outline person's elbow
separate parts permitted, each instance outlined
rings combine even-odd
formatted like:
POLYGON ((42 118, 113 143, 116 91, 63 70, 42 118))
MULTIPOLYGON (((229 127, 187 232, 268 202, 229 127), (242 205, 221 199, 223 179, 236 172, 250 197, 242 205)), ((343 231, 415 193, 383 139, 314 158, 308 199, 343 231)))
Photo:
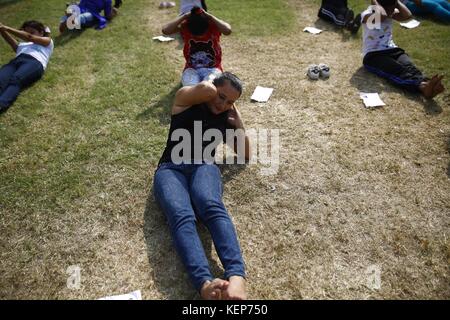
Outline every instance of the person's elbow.
POLYGON ((216 97, 217 93, 217 89, 215 86, 215 85, 208 81, 204 81, 198 84, 197 83, 197 88, 201 94, 206 100, 210 100, 216 97))
POLYGON ((162 29, 161 31, 163 35, 168 35, 166 36, 176 33, 177 30, 173 28, 173 27, 169 25, 165 25, 162 29))
POLYGON ((231 34, 232 32, 231 26, 226 26, 223 31, 222 33, 227 36, 231 34))

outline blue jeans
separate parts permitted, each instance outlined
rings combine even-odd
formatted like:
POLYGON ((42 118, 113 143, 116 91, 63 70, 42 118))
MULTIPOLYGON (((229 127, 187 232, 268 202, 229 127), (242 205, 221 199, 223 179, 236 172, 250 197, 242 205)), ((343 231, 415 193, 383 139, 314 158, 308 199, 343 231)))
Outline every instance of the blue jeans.
POLYGON ((0 110, 4 110, 11 106, 19 95, 21 90, 40 79, 44 73, 44 69, 42 64, 38 60, 31 56, 26 54, 21 54, 0 68, 0 110))
MULTIPOLYGON (((80 26, 81 28, 85 28, 90 27, 94 25, 96 21, 96 18, 89 12, 84 12, 79 15, 79 20, 80 26)), ((63 16, 60 21, 60 23, 64 23, 67 21, 68 17, 69 16, 63 16)))
POLYGON ((170 228, 175 247, 186 269, 195 288, 199 291, 205 281, 213 279, 205 253, 196 228, 196 215, 207 227, 212 237, 216 250, 225 270, 224 276, 225 280, 232 276, 240 276, 245 277, 245 268, 235 229, 222 201, 222 182, 219 168, 213 164, 184 164, 162 163, 156 172, 154 178, 154 196, 165 214, 170 228))
POLYGON ((415 15, 420 15, 428 13, 433 14, 437 18, 445 22, 450 23, 450 5, 447 0, 421 0, 422 6, 418 7, 413 1, 408 1, 406 4, 409 10, 415 15))
POLYGON ((216 68, 200 68, 198 69, 188 68, 183 71, 183 72, 181 81, 183 86, 193 86, 203 81, 211 81, 220 74, 223 72, 220 69, 216 68))

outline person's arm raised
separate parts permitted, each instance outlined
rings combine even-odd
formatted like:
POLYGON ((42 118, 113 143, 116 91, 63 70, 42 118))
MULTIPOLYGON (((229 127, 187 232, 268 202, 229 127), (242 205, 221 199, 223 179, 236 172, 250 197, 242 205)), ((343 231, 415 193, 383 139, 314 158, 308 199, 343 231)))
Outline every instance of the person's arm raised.
POLYGON ((178 17, 174 20, 166 24, 162 29, 162 33, 165 35, 170 35, 178 32, 179 30, 179 25, 185 20, 189 17, 190 13, 186 13, 178 17))
POLYGON ((25 41, 29 41, 39 45, 46 46, 48 46, 51 42, 51 37, 39 36, 34 35, 22 30, 18 30, 7 26, 3 26, 3 29, 7 32, 25 41))
POLYGON ((369 19, 371 17, 378 14, 379 16, 380 14, 380 21, 384 21, 385 19, 389 18, 384 8, 380 5, 378 3, 376 0, 371 0, 372 8, 374 9, 373 13, 365 15, 362 20, 363 23, 367 23, 367 22, 369 19))
POLYGON ((0 23, 0 33, 1 35, 4 39, 11 47, 14 51, 15 52, 17 52, 18 44, 18 42, 3 28, 5 27, 4 25, 0 23))
POLYGON ((394 19, 398 21, 405 21, 411 19, 412 15, 410 11, 404 4, 397 0, 396 9, 398 9, 398 13, 397 11, 392 17, 394 19))
POLYGON ((182 112, 191 106, 207 102, 215 98, 217 94, 217 90, 213 83, 206 81, 204 81, 194 86, 187 86, 183 87, 176 92, 174 104, 172 108, 172 115, 174 115, 182 112))
MULTIPOLYGON (((243 131, 245 135, 245 142, 244 157, 246 161, 249 161, 251 157, 251 146, 250 141, 248 137, 245 133, 245 129, 241 114, 240 113, 236 105, 233 105, 233 106, 229 112, 228 119, 228 123, 232 126, 233 126, 235 130, 239 129, 243 131)), ((236 140, 236 138, 231 146, 229 147, 233 148, 234 152, 239 156, 238 151, 238 144, 236 140)))
POLYGON ((224 21, 205 11, 204 14, 214 23, 215 23, 218 29, 222 34, 226 35, 230 35, 232 32, 230 24, 224 21))

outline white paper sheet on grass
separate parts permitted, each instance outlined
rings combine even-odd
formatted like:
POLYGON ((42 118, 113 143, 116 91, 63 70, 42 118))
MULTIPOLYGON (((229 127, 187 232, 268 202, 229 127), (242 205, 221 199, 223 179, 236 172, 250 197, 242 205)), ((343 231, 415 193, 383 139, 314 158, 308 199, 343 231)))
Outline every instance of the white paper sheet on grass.
POLYGON ((259 102, 267 102, 269 99, 274 89, 272 88, 267 88, 259 86, 258 85, 255 89, 255 90, 251 97, 251 100, 259 102))
POLYGON ((420 22, 414 19, 411 20, 405 23, 400 23, 401 26, 409 29, 415 28, 419 26, 420 24, 420 22))
POLYGON ((314 27, 306 27, 302 30, 313 34, 318 34, 322 32, 322 30, 314 27))
POLYGON ((166 42, 175 40, 174 38, 162 36, 159 36, 151 38, 154 40, 157 40, 161 42, 166 42))
POLYGON ((365 93, 361 92, 360 94, 360 98, 362 99, 364 104, 367 108, 371 108, 376 107, 385 106, 385 104, 381 99, 378 93, 365 93))
POLYGON ((142 300, 141 293, 141 292, 142 291, 138 290, 127 294, 111 296, 104 297, 97 300, 142 300))

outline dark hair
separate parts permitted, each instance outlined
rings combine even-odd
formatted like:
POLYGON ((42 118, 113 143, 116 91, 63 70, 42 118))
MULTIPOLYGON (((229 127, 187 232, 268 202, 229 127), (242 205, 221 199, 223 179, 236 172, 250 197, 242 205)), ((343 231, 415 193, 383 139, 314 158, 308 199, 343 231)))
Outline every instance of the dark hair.
POLYGON ((243 90, 243 84, 241 80, 235 75, 233 73, 227 72, 223 72, 215 78, 214 77, 213 83, 216 87, 220 87, 224 85, 226 81, 228 81, 232 87, 236 89, 239 93, 239 95, 241 95, 243 90))
POLYGON ((202 9, 198 7, 193 7, 191 11, 191 13, 187 21, 187 26, 189 30, 192 34, 197 36, 202 35, 208 30, 209 24, 209 20, 203 13, 203 9, 202 9))
POLYGON ((384 8, 394 6, 396 4, 396 0, 378 0, 377 2, 384 8))
POLYGON ((51 33, 46 31, 48 31, 48 30, 45 25, 40 22, 34 20, 30 20, 25 22, 24 22, 21 27, 22 31, 23 30, 26 28, 32 28, 43 34, 45 36, 47 36, 51 33))

